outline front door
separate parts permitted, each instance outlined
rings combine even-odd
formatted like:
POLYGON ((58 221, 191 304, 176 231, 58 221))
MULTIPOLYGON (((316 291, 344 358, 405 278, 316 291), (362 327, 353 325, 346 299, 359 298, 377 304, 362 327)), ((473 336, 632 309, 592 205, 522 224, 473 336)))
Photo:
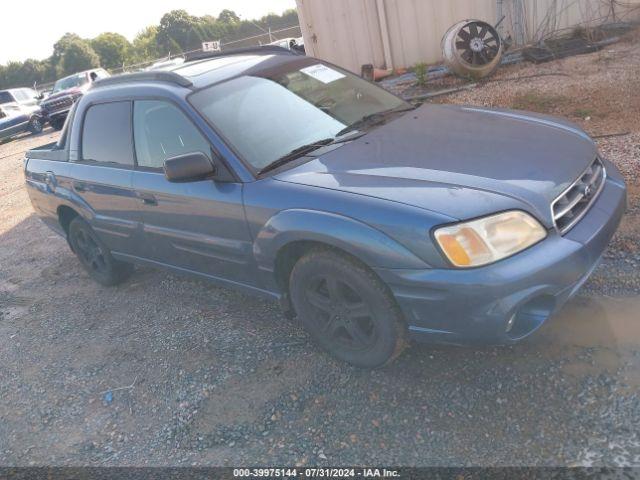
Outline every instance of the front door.
POLYGON ((144 257, 158 263, 242 283, 253 283, 255 277, 250 266, 252 247, 251 239, 245 219, 242 198, 242 184, 209 180, 180 183, 171 183, 164 177, 163 166, 165 160, 174 156, 188 153, 201 152, 211 157, 211 146, 205 137, 179 108, 169 102, 153 100, 134 101, 134 133, 137 167, 133 177, 134 190, 141 200, 141 218, 145 246, 144 257))

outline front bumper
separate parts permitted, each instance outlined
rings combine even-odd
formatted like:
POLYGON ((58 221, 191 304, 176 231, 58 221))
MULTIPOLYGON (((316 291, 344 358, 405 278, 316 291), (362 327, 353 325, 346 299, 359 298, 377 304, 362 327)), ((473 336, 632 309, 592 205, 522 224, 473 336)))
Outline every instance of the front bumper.
POLYGON ((392 290, 405 316, 412 336, 415 340, 459 344, 509 344, 525 338, 536 330, 571 298, 586 281, 595 268, 619 225, 626 208, 626 187, 620 174, 611 163, 605 162, 608 175, 605 186, 598 199, 580 222, 563 237, 553 230, 543 242, 515 256, 489 266, 469 270, 443 269, 418 270, 380 269, 375 270, 392 290), (513 325, 508 329, 510 319, 513 325))
POLYGON ((43 110, 43 118, 45 121, 49 121, 58 119, 62 118, 66 118, 70 110, 70 108, 64 108, 59 110, 53 111, 49 111, 43 110))

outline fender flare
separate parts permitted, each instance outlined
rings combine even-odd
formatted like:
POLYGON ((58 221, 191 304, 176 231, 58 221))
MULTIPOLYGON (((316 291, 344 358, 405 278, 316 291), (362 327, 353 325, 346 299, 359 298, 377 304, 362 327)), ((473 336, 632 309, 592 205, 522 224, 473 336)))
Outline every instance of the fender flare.
POLYGON ((281 249, 292 242, 309 241, 322 243, 340 249, 357 258, 372 268, 421 269, 429 268, 427 264, 404 246, 377 229, 369 225, 349 217, 327 212, 304 209, 292 209, 282 211, 273 216, 258 233, 254 242, 253 253, 259 268, 263 271, 274 272, 277 256, 281 249))

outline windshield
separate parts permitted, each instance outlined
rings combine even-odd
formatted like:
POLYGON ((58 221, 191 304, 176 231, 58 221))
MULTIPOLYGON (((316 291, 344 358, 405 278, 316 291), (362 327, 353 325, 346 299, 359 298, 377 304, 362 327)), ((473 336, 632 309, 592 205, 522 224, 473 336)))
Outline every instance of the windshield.
POLYGON ((210 122, 257 172, 300 147, 335 137, 349 127, 376 114, 410 106, 404 101, 380 88, 353 75, 319 64, 279 73, 269 78, 250 76, 239 77, 194 93, 189 100, 210 122))
POLYGON ((52 93, 56 93, 60 91, 84 85, 88 81, 85 74, 76 74, 71 76, 58 80, 54 85, 52 93))

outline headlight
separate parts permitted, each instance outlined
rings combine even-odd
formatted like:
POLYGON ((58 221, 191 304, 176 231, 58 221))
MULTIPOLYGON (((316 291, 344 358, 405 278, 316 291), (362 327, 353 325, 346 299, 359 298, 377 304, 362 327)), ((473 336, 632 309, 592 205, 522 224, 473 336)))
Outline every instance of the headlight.
POLYGON ((434 235, 441 249, 452 264, 461 268, 475 267, 489 264, 513 255, 537 243, 546 237, 547 233, 537 220, 527 213, 519 211, 510 211, 504 213, 437 229, 434 235))

